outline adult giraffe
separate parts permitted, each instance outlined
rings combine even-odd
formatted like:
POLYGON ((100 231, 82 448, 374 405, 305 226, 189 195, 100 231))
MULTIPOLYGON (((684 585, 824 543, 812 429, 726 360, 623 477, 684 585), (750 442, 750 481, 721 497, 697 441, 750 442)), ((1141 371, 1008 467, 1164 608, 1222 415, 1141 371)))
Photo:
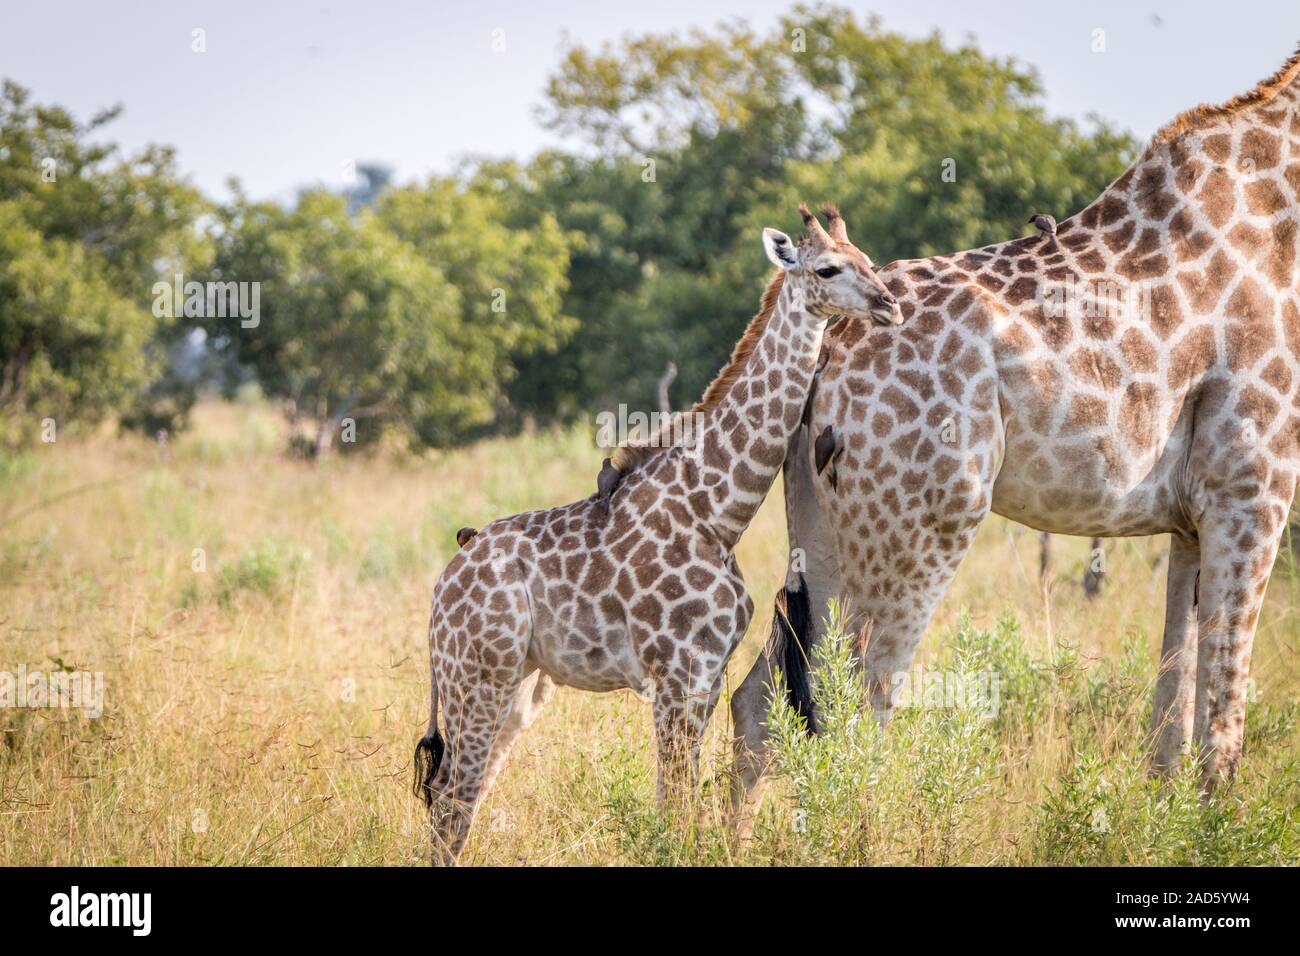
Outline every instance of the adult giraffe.
MULTIPOLYGON (((1300 470, 1300 310, 1296 267, 1300 202, 1300 51, 1274 76, 1222 106, 1193 108, 1159 131, 1141 157, 1093 203, 1049 235, 1024 238, 952 255, 894 262, 878 271, 902 305, 906 322, 892 330, 849 324, 828 333, 829 359, 815 387, 805 429, 794 437, 785 467, 791 546, 802 551, 787 580, 786 602, 812 608, 815 622, 836 594, 872 629, 865 659, 867 697, 881 723, 889 720, 895 677, 907 671, 933 612, 989 510, 1044 531, 1109 537, 1171 533, 1166 619, 1153 717, 1152 767, 1167 774, 1195 741, 1207 789, 1234 772, 1241 755, 1248 667, 1255 626, 1300 470), (812 445, 831 427, 835 482, 814 466, 812 445)), ((738 764, 737 803, 762 777, 770 659, 782 660, 789 627, 776 627, 773 640, 733 698, 738 764)))

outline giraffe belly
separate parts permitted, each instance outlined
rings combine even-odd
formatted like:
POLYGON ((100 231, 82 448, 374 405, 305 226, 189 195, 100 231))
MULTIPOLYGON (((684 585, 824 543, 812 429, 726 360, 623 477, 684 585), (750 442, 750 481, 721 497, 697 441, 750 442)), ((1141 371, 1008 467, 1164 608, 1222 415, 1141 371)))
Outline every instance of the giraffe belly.
POLYGON ((1104 433, 1055 445, 1051 462, 1043 454, 1014 453, 1019 447, 1013 436, 1008 436, 1007 452, 993 488, 992 509, 995 513, 1042 531, 1072 535, 1120 537, 1163 533, 1188 528, 1183 489, 1191 438, 1190 423, 1181 418, 1162 446, 1149 448, 1145 454, 1129 456, 1131 449, 1116 435, 1104 433))
POLYGON ((538 666, 559 684, 593 692, 606 692, 629 688, 638 693, 643 693, 646 677, 624 630, 610 626, 602 627, 576 626, 565 624, 562 613, 553 615, 547 614, 537 615, 546 622, 540 627, 535 626, 529 653, 538 666))

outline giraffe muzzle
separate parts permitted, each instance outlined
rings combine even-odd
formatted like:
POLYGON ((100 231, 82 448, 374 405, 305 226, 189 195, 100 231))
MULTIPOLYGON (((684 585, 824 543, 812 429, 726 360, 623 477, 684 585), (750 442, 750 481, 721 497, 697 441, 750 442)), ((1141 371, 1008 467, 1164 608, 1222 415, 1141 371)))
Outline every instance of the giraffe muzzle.
POLYGON ((871 310, 872 319, 881 325, 897 325, 902 323, 903 317, 898 301, 894 295, 886 291, 876 296, 875 304, 871 310))

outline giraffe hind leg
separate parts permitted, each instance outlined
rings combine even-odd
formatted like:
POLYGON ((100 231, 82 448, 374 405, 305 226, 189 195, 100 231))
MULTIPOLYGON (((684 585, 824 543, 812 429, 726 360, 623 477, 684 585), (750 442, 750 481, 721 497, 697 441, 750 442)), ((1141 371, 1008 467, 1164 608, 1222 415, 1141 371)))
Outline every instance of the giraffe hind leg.
POLYGON ((457 689, 446 701, 446 720, 447 734, 445 752, 429 786, 432 862, 448 866, 456 862, 464 848, 477 812, 495 777, 492 756, 501 732, 509 726, 511 713, 520 690, 523 676, 517 674, 513 680, 467 680, 463 671, 451 685, 457 689))
MULTIPOLYGON (((527 673, 528 648, 532 629, 525 596, 517 592, 505 603, 512 609, 485 616, 475 609, 459 619, 442 607, 435 607, 431 629, 431 718, 428 732, 417 749, 417 765, 427 777, 423 792, 429 804, 433 863, 453 864, 465 846, 476 813, 495 776, 491 756, 503 729, 508 727, 527 673), (437 722, 441 705, 444 744, 439 754, 437 722)), ((509 593, 520 587, 496 571, 485 583, 509 593)))

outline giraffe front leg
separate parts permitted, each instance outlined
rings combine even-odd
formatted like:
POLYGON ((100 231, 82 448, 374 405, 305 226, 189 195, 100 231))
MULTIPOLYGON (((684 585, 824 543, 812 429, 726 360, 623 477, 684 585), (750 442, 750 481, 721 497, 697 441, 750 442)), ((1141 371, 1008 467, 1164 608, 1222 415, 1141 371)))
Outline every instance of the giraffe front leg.
POLYGON ((1152 716, 1151 767, 1153 773, 1167 777, 1176 772, 1180 759, 1188 752, 1192 736, 1197 664, 1197 578, 1200 568, 1200 547, 1196 541, 1173 534, 1170 544, 1165 624, 1152 716))
POLYGON ((712 673, 693 673, 689 682, 667 679, 660 682, 654 699, 654 718, 658 757, 658 773, 657 796, 661 806, 685 807, 695 793, 698 783, 699 752, 703 734, 721 691, 722 669, 717 667, 712 673))
POLYGON ((856 612, 853 625, 867 642, 863 658, 867 699, 882 728, 887 725, 892 716, 900 683, 911 669, 917 649, 933 615, 973 540, 983 513, 971 513, 963 528, 951 536, 932 564, 926 564, 920 552, 881 545, 880 568, 910 568, 909 574, 895 574, 892 580, 872 570, 853 581, 856 586, 850 596, 850 606, 856 612))
POLYGON ((695 732, 689 719, 687 703, 677 691, 663 692, 657 691, 654 707, 654 717, 657 748, 657 778, 656 797, 661 806, 675 806, 684 804, 689 794, 693 792, 696 783, 700 732, 695 732))
MULTIPOLYGON (((910 670, 916 650, 935 611, 992 506, 993 486, 1002 465, 1001 424, 994 406, 995 382, 988 380, 966 388, 976 399, 970 406, 940 419, 932 413, 923 427, 902 432, 888 447, 899 458, 899 481, 881 482, 869 453, 852 454, 853 435, 840 469, 843 487, 856 489, 850 498, 821 482, 815 486, 827 527, 834 536, 838 570, 844 585, 848 627, 855 636, 864 665, 866 696, 882 728, 891 719, 899 677, 910 670), (899 495, 899 485, 907 486, 907 498, 899 495)), ((880 406, 863 426, 872 437, 858 433, 867 448, 900 427, 891 408, 880 406)), ((845 411, 814 413, 814 430, 823 414, 844 419, 845 411)))
POLYGON ((1241 757, 1250 657, 1255 630, 1289 505, 1289 497, 1285 500, 1257 500, 1211 513, 1201 525, 1202 554, 1197 623, 1197 659, 1193 733, 1202 770, 1203 784, 1207 792, 1234 775, 1241 757))

